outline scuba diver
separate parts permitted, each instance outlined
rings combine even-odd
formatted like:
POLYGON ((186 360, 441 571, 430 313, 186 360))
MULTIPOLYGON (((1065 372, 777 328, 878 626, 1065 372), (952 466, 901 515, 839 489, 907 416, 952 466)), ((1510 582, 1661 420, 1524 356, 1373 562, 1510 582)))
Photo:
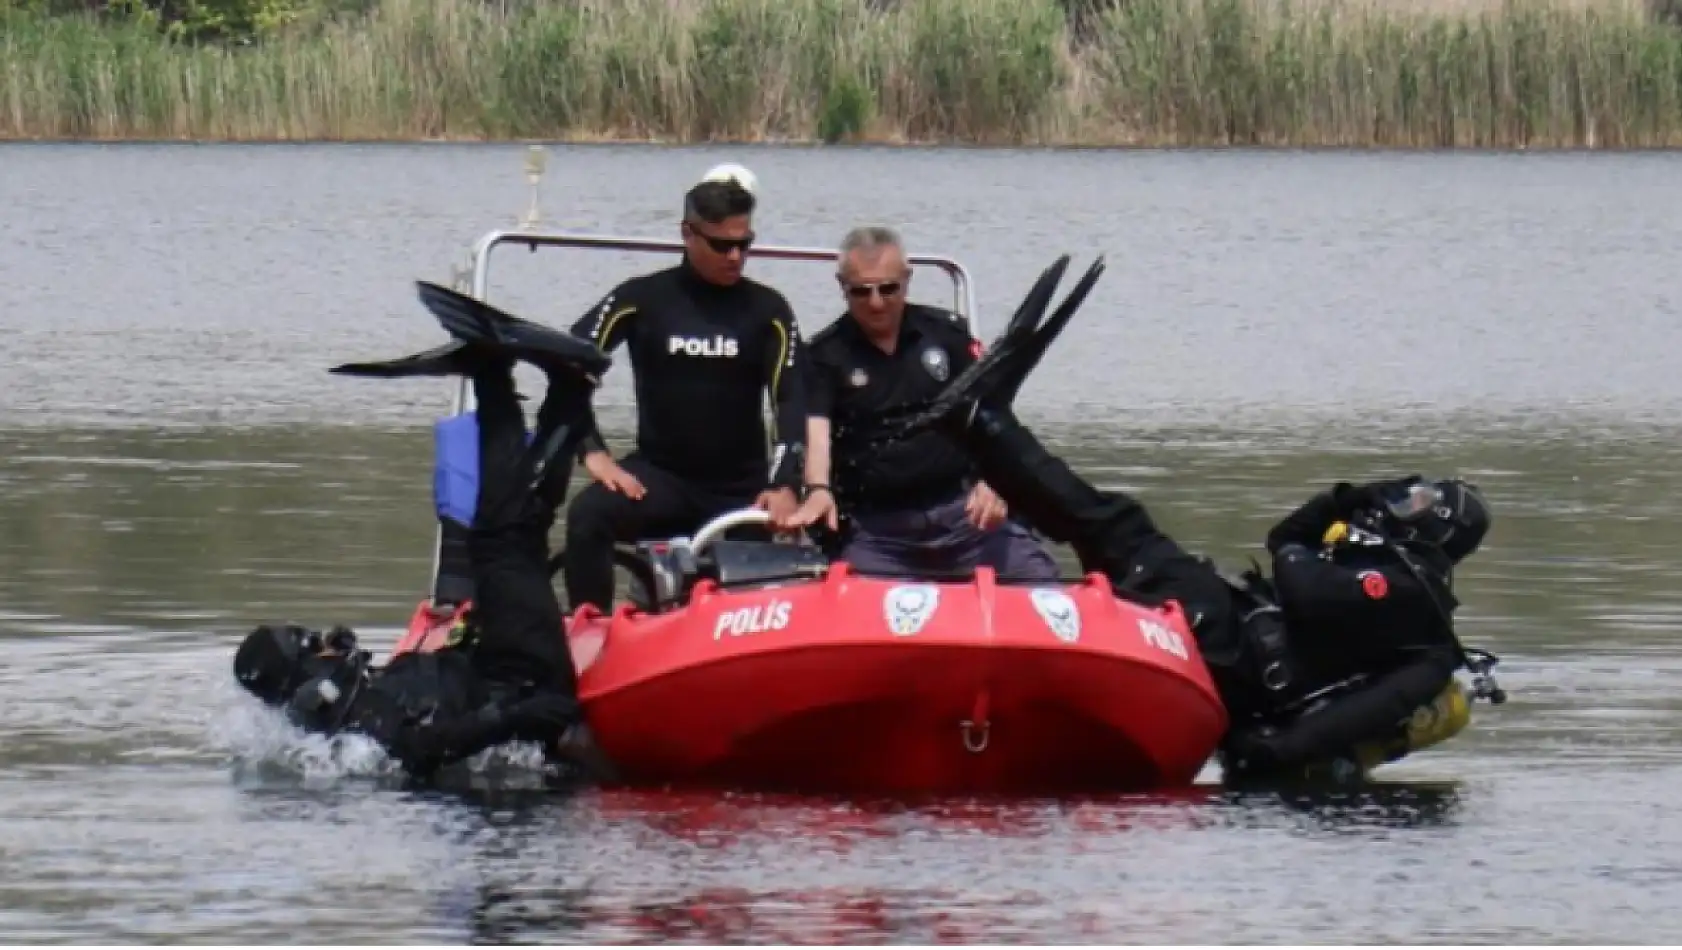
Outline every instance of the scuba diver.
POLYGON ((477 459, 477 472, 460 481, 441 476, 437 483, 439 513, 467 522, 476 598, 451 644, 435 652, 401 654, 382 668, 372 668, 369 652, 358 648, 354 632, 338 626, 323 634, 292 624, 258 626, 240 644, 232 666, 239 685, 307 731, 331 736, 351 732, 371 737, 417 779, 498 744, 517 739, 545 743, 548 757, 590 771, 604 771, 577 701, 576 675, 548 565, 548 536, 557 508, 566 498, 573 459, 586 433, 590 395, 611 361, 590 342, 506 314, 456 292, 420 281, 419 296, 455 342, 394 361, 336 366, 333 373, 380 378, 462 375, 472 379, 478 411, 457 418, 477 459), (516 359, 533 364, 548 377, 534 432, 528 434, 512 373, 516 359))
POLYGON ((1256 569, 1234 581, 1163 533, 1140 502, 1122 492, 1100 491, 1079 477, 1014 416, 1011 406, 1023 382, 1074 314, 1104 270, 1098 259, 1053 314, 1041 322, 1070 258, 1066 254, 1043 273, 991 350, 952 381, 934 401, 903 417, 886 442, 934 427, 968 451, 984 480, 1037 530, 1075 550, 1084 571, 1105 573, 1118 595, 1150 606, 1176 600, 1183 608, 1231 722, 1219 754, 1229 778, 1291 775, 1319 763, 1369 760, 1358 747, 1378 741, 1390 761, 1409 750, 1395 747, 1411 715, 1455 687, 1453 673, 1461 665, 1473 671, 1476 693, 1497 703, 1505 698, 1488 673, 1496 658, 1461 646, 1453 631, 1451 577, 1454 566, 1477 549, 1491 524, 1489 507, 1474 485, 1455 479, 1428 481, 1415 476, 1357 486, 1342 483, 1316 496, 1274 528, 1267 539, 1274 572, 1270 582, 1256 569))

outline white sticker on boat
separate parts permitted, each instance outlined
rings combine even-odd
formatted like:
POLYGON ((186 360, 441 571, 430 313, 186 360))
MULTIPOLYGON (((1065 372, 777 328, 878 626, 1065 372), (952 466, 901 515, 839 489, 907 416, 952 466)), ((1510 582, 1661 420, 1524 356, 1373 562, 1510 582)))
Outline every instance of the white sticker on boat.
POLYGON ((1146 643, 1175 656, 1182 660, 1189 660, 1189 654, 1182 638, 1179 633, 1155 621, 1141 618, 1138 622, 1138 628, 1146 643))
POLYGON ((792 604, 786 601, 774 600, 768 603, 726 611, 718 616, 712 638, 717 641, 726 636, 736 637, 786 629, 791 616, 792 604))
POLYGON ((1077 605, 1063 590, 1039 588, 1031 591, 1031 601, 1038 614, 1058 639, 1066 643, 1076 643, 1080 635, 1081 620, 1077 605))
POLYGON ((897 636, 910 636, 921 630, 933 615, 938 605, 939 589, 932 585, 907 585, 891 588, 884 601, 885 618, 890 631, 897 636))

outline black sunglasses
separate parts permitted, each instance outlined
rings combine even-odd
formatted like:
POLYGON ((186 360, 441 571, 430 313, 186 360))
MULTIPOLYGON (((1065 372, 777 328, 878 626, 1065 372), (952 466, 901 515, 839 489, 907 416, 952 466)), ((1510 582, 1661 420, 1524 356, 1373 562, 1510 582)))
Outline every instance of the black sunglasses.
POLYGON ((846 286, 846 294, 852 299, 864 299, 869 297, 873 291, 879 293, 884 299, 898 294, 902 288, 901 282, 895 281, 890 281, 877 284, 858 284, 846 286))
POLYGON ((754 243, 756 235, 751 232, 743 237, 739 238, 728 238, 709 235, 701 231, 692 225, 686 223, 686 227, 690 233, 702 239, 712 251, 721 255, 726 254, 733 250, 739 251, 745 255, 754 243))

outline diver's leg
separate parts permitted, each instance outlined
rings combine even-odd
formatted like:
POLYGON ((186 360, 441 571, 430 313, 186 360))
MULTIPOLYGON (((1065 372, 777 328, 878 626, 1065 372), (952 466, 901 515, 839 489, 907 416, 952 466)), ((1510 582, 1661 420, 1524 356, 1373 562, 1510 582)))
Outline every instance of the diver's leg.
POLYGON ((479 431, 479 494, 469 544, 474 570, 478 639, 474 652, 475 666, 488 680, 518 686, 552 687, 572 696, 576 691, 576 677, 548 567, 548 537, 557 504, 564 499, 572 456, 582 434, 579 426, 588 405, 589 388, 581 381, 554 374, 529 447, 509 361, 473 374, 479 431))
POLYGON ((1225 667, 1236 655, 1238 636, 1232 589, 1209 563, 1190 554, 1157 527, 1142 503, 1122 492, 1101 491, 1086 482, 1047 449, 1008 409, 983 409, 957 436, 977 465, 980 477, 998 493, 1011 510, 1052 540, 1071 544, 1084 570, 1104 573, 1118 590, 1145 601, 1177 600, 1183 609, 1208 663, 1225 667))
POLYGON ((577 678, 560 604, 553 587, 547 541, 558 508, 565 502, 574 458, 583 436, 591 384, 550 362, 548 390, 528 449, 525 444, 522 420, 509 375, 474 379, 482 414, 489 399, 495 401, 481 431, 483 468, 481 517, 476 518, 473 537, 479 634, 472 658, 477 672, 491 683, 493 696, 501 686, 524 693, 509 715, 537 716, 536 730, 524 733, 525 738, 542 739, 549 761, 567 760, 595 780, 614 780, 617 770, 599 749, 577 705, 577 678))

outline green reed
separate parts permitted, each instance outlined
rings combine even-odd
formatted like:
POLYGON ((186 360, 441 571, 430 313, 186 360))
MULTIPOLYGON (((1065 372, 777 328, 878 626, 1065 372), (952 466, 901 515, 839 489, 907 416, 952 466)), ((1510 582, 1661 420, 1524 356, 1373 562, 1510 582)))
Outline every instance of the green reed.
POLYGON ((1440 147, 1671 146, 1682 144, 1682 28, 1618 1, 1399 4, 1334 0, 1131 0, 1083 19, 1077 36, 1058 0, 502 0, 385 0, 369 15, 306 21, 243 46, 188 45, 167 40, 151 26, 0 10, 0 138, 359 139, 487 138, 707 140, 942 141, 994 144, 1234 144, 1440 147))

